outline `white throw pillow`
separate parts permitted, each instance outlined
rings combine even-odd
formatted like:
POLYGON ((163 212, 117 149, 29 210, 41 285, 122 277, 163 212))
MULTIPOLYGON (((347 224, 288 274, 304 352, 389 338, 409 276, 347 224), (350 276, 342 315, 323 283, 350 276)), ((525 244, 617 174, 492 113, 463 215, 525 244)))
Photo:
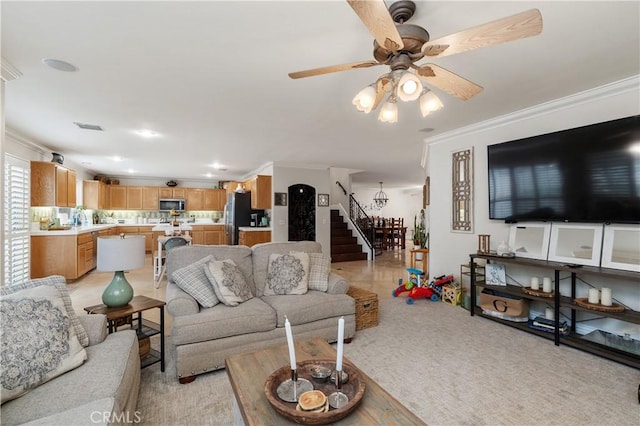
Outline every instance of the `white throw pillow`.
POLYGON ((205 273, 215 291, 217 298, 223 303, 228 306, 235 306, 252 298, 253 296, 243 274, 237 266, 231 259, 220 261, 211 261, 206 264, 205 269, 205 273))
POLYGON ((14 399, 48 381, 81 365, 87 358, 86 350, 80 344, 65 308, 64 302, 58 289, 46 284, 0 297, 0 317, 2 325, 0 329, 0 354, 2 361, 1 376, 1 403, 14 399))
POLYGON ((264 295, 287 295, 304 294, 308 292, 309 269, 309 254, 302 252, 292 252, 294 253, 280 255, 275 253, 270 255, 269 260, 267 277, 264 290, 264 295))
POLYGON ((57 275, 52 275, 47 277, 29 280, 23 283, 6 286, 0 288, 0 296, 9 295, 22 290, 44 285, 52 286, 58 289, 62 298, 67 314, 70 319, 76 335, 82 346, 86 348, 89 344, 89 338, 74 309, 72 303, 66 284, 66 280, 63 276, 57 275))
POLYGON ((180 288, 190 295, 203 307, 208 308, 215 306, 219 301, 210 282, 205 273, 205 266, 209 261, 214 260, 214 255, 209 255, 183 268, 174 271, 171 278, 180 288))
POLYGON ((330 267, 331 260, 330 256, 320 253, 309 253, 310 264, 308 288, 311 290, 316 290, 326 292, 328 289, 328 279, 331 268, 330 267))

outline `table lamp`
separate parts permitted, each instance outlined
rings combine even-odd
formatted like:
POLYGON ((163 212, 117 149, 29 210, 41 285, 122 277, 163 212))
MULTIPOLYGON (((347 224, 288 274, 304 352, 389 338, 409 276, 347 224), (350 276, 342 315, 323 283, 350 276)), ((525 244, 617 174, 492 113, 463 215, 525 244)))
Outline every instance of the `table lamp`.
POLYGON ((123 272, 143 267, 145 259, 145 236, 121 234, 118 236, 99 237, 97 247, 97 269, 100 271, 115 271, 112 282, 105 289, 102 295, 102 302, 109 307, 119 307, 127 305, 133 297, 133 289, 125 277, 123 272))

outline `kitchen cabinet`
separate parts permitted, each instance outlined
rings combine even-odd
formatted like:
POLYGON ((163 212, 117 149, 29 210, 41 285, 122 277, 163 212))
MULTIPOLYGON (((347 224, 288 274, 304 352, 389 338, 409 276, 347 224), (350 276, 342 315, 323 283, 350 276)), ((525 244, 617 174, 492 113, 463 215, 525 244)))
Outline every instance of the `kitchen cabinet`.
POLYGON ((96 267, 97 249, 96 245, 97 231, 77 235, 49 236, 31 236, 31 278, 39 278, 51 275, 62 275, 68 280, 75 280, 96 267))
POLYGON ((146 186, 142 188, 142 210, 158 210, 159 204, 159 187, 150 187, 146 186))
POLYGON ((126 186, 126 200, 127 210, 143 210, 143 202, 142 187, 134 186, 126 186))
POLYGON ((76 278, 81 276, 95 268, 97 259, 97 247, 94 247, 97 243, 96 239, 98 235, 97 231, 81 234, 77 236, 77 274, 76 278))
POLYGON ((232 181, 228 181, 230 182, 227 182, 226 193, 229 194, 235 192, 238 186, 238 184, 243 184, 240 182, 232 181))
POLYGON ((98 210, 106 210, 110 208, 109 197, 109 186, 102 182, 95 180, 85 180, 83 183, 83 204, 87 209, 98 210))
POLYGON ((154 249, 154 241, 157 245, 157 239, 154 240, 154 234, 152 231, 153 224, 148 226, 120 226, 116 229, 115 234, 136 235, 140 235, 145 236, 145 253, 152 253, 154 249))
POLYGON ((184 188, 180 188, 161 187, 159 190, 159 198, 164 199, 186 199, 186 192, 184 188))
POLYGON ((271 241, 271 231, 247 231, 239 230, 238 245, 245 245, 251 247, 254 245, 271 241))
POLYGON ((272 176, 258 175, 250 180, 251 194, 251 207, 254 209, 271 209, 272 207, 271 195, 272 189, 272 176))
POLYGON ((219 245, 224 244, 225 240, 224 231, 224 225, 192 225, 192 231, 190 232, 192 239, 192 244, 215 245, 219 245))
POLYGON ((211 210, 220 211, 224 210, 224 207, 226 203, 226 198, 227 194, 225 190, 221 189, 205 189, 203 195, 203 206, 202 210, 206 210, 211 211, 211 210))
POLYGON ((32 207, 43 206, 72 207, 76 206, 76 172, 68 169, 57 164, 58 163, 31 161, 31 192, 30 199, 32 207))
POLYGON ((578 269, 567 264, 549 261, 520 258, 507 258, 487 255, 471 254, 469 267, 471 276, 470 297, 472 304, 470 311, 471 316, 478 315, 541 337, 554 340, 556 346, 563 344, 636 368, 640 368, 640 354, 620 350, 584 339, 582 335, 576 333, 577 312, 586 312, 603 317, 607 317, 633 324, 640 324, 640 312, 629 309, 619 312, 607 312, 600 310, 590 309, 575 303, 576 295, 576 284, 579 277, 584 274, 600 277, 616 278, 636 282, 640 281, 640 273, 636 272, 589 266, 582 266, 578 269), (568 322, 570 327, 569 335, 562 335, 557 321, 552 334, 530 328, 527 323, 523 323, 508 321, 492 316, 483 314, 483 309, 475 304, 477 287, 482 287, 533 301, 541 302, 552 306, 554 310, 554 318, 569 318, 568 322), (555 282, 553 297, 545 297, 524 293, 521 286, 509 284, 502 286, 486 285, 485 274, 478 274, 474 259, 484 259, 489 263, 498 263, 517 266, 542 268, 553 273, 555 282), (560 282, 566 279, 570 280, 569 294, 561 295, 560 282), (565 308, 565 312, 560 312, 561 308, 565 308))
POLYGON ((115 210, 127 210, 127 186, 111 185, 109 187, 110 209, 115 210))
POLYGON ((203 210, 204 189, 198 188, 186 188, 186 210, 190 211, 194 211, 203 210))

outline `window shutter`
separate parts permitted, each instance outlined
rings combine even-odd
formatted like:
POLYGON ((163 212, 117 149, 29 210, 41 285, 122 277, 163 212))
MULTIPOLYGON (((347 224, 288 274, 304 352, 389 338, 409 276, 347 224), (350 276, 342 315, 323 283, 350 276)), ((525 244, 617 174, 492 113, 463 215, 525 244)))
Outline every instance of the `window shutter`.
POLYGON ((29 162, 5 153, 4 200, 4 266, 4 285, 8 285, 21 283, 29 279, 30 239, 29 227, 30 223, 30 166, 29 162))

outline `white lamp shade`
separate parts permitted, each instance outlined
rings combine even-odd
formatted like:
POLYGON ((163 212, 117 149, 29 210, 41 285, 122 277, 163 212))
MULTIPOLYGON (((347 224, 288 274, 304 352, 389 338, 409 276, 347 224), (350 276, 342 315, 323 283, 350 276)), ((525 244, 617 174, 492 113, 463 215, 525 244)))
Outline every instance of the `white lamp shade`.
POLYGON ((401 100, 406 102, 415 100, 419 98, 421 93, 423 89, 422 84, 417 76, 412 73, 407 71, 403 74, 398 83, 397 88, 397 95, 401 100))
POLYGON ((370 85, 361 90, 354 98, 352 102, 356 107, 360 111, 367 113, 371 111, 375 101, 376 95, 376 91, 374 87, 370 85))
POLYGON ((383 106, 380 111, 378 118, 379 121, 384 122, 392 123, 396 123, 398 119, 398 112, 397 103, 395 102, 387 101, 383 106))
POLYGON ((423 117, 425 117, 431 112, 437 111, 443 107, 443 105, 439 98, 431 91, 427 91, 421 95, 419 101, 420 105, 420 109, 423 117))
POLYGON ((127 235, 123 237, 117 236, 99 237, 97 241, 97 269, 100 271, 123 271, 136 269, 144 266, 145 258, 145 236, 139 235, 127 235))

